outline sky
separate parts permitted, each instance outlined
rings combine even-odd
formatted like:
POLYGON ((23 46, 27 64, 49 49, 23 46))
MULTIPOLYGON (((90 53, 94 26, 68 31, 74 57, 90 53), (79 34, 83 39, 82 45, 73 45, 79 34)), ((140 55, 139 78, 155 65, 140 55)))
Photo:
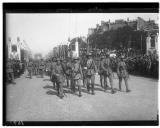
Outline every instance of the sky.
POLYGON ((139 17, 143 18, 145 20, 155 20, 156 23, 158 23, 159 17, 158 18, 158 13, 47 13, 8 13, 6 16, 6 32, 7 38, 11 36, 11 39, 15 41, 18 36, 21 40, 25 40, 28 45, 34 54, 37 53, 42 53, 43 56, 47 54, 50 51, 56 46, 60 44, 67 44, 67 41, 70 36, 71 39, 77 36, 83 36, 87 37, 88 29, 89 28, 95 28, 97 23, 101 25, 101 21, 107 21, 110 19, 111 23, 118 19, 128 20, 126 19, 129 18, 129 20, 136 20, 138 16, 139 17))

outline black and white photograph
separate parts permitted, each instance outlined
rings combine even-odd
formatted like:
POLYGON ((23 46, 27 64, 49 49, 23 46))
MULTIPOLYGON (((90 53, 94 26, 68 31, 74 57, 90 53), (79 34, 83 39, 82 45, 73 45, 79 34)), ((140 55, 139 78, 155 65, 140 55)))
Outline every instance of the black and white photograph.
POLYGON ((3 51, 5 60, 4 69, 5 73, 3 87, 5 91, 5 120, 13 125, 23 125, 27 122, 76 122, 123 121, 153 121, 158 122, 158 91, 159 69, 159 55, 158 51, 159 25, 159 12, 129 12, 125 11, 120 13, 115 11, 107 13, 107 11, 95 13, 95 11, 91 12, 78 12, 74 13, 74 9, 70 12, 64 10, 61 12, 30 12, 6 11, 4 15, 5 35, 3 51))

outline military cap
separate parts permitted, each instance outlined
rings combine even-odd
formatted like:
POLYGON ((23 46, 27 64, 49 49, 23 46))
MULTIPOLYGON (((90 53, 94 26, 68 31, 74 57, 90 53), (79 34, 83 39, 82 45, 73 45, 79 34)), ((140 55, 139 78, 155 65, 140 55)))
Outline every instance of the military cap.
POLYGON ((105 55, 103 55, 102 54, 101 59, 105 58, 105 55))
POLYGON ((88 53, 87 56, 92 56, 92 54, 90 53, 88 53))
POLYGON ((125 59, 124 58, 123 54, 122 56, 120 56, 121 59, 125 59))
POLYGON ((79 60, 79 57, 75 57, 72 59, 76 60, 79 60))

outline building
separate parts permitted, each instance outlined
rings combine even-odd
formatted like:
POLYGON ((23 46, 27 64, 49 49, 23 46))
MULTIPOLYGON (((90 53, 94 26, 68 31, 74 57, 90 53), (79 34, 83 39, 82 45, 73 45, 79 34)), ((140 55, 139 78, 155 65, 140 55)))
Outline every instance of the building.
POLYGON ((21 37, 14 38, 8 37, 7 43, 6 46, 6 52, 7 58, 14 59, 22 61, 25 61, 23 60, 27 61, 31 55, 31 51, 28 46, 26 42, 24 42, 26 41, 19 38, 21 37))
POLYGON ((110 22, 110 20, 106 22, 105 21, 101 21, 101 25, 97 24, 96 23, 96 28, 89 28, 88 31, 88 36, 92 35, 95 32, 99 32, 97 33, 103 34, 103 32, 113 30, 118 30, 116 29, 121 28, 125 26, 129 26, 133 28, 134 30, 139 31, 148 31, 148 29, 151 30, 158 30, 158 24, 155 23, 154 20, 145 21, 145 20, 140 17, 139 17, 135 20, 130 21, 128 17, 127 20, 128 21, 126 21, 122 19, 115 20, 115 22, 110 22))
POLYGON ((122 28, 126 26, 129 26, 133 28, 133 30, 138 31, 142 31, 147 33, 146 40, 146 53, 152 52, 152 54, 155 50, 157 53, 158 49, 158 41, 159 29, 158 24, 156 24, 154 20, 150 20, 146 21, 140 17, 139 17, 135 20, 130 21, 128 17, 126 22, 122 19, 115 20, 115 22, 110 22, 110 20, 105 22, 106 21, 101 21, 101 25, 97 24, 96 27, 97 28, 89 28, 88 31, 88 37, 96 32, 96 33, 103 34, 105 31, 116 30, 119 28, 122 28))

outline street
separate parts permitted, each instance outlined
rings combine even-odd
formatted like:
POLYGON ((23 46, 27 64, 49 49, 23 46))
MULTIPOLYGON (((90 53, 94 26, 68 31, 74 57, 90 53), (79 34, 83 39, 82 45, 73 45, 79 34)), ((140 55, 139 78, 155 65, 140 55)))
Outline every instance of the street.
MULTIPOLYGON (((11 84, 7 85, 7 121, 104 121, 127 120, 156 120, 158 111, 158 80, 136 76, 130 75, 129 84, 131 90, 130 94, 125 92, 125 86, 123 80, 122 87, 122 92, 117 91, 117 93, 113 94, 110 93, 111 90, 104 92, 102 88, 100 87, 99 76, 96 76, 95 95, 88 94, 85 87, 83 88, 82 97, 78 97, 78 95, 74 95, 70 93, 70 90, 65 87, 65 95, 63 99, 61 99, 57 96, 57 92, 53 88, 52 84, 47 75, 43 78, 33 76, 32 79, 27 78, 25 73, 21 77, 15 80, 16 84, 15 85, 11 84)), ((114 88, 118 88, 118 79, 115 73, 114 84, 114 88)))

